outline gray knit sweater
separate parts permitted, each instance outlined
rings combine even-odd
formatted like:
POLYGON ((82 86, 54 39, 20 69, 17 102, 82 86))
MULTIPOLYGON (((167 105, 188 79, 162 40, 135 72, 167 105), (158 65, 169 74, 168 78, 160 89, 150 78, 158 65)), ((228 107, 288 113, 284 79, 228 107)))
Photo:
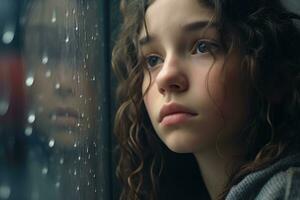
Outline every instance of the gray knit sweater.
POLYGON ((232 187, 227 196, 225 200, 300 200, 300 154, 296 154, 280 160, 269 167, 260 171, 255 172, 248 175, 241 181, 236 185, 232 187))

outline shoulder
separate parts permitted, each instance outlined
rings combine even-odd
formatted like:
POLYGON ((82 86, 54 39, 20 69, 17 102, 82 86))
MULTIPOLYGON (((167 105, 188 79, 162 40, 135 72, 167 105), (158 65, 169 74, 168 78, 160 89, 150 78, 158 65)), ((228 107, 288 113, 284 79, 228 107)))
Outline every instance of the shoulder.
POLYGON ((286 157, 278 161, 266 168, 255 172, 251 173, 245 177, 238 183, 231 188, 227 196, 226 195, 226 200, 243 200, 247 199, 264 200, 266 199, 271 200, 293 200, 300 199, 300 154, 290 156, 286 157))
POLYGON ((300 167, 291 167, 286 170, 282 171, 281 171, 275 174, 266 182, 258 193, 258 194, 255 199, 274 199, 293 200, 300 199, 300 192, 299 188, 300 184, 300 167))

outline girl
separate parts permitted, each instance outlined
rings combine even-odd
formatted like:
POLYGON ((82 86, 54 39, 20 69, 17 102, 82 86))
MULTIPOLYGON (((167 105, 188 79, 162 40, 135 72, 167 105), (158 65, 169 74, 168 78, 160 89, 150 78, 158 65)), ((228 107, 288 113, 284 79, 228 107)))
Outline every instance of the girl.
POLYGON ((300 44, 300 32, 296 27, 294 19, 300 19, 298 15, 288 12, 278 0, 255 1, 251 0, 187 0, 183 1, 165 0, 142 1, 138 0, 122 1, 121 8, 124 18, 121 34, 113 52, 113 66, 120 79, 119 94, 120 105, 116 117, 115 131, 119 141, 121 152, 117 172, 124 187, 120 199, 296 199, 300 198, 297 184, 300 180, 299 120, 300 96, 299 90, 300 70, 299 48, 300 44))

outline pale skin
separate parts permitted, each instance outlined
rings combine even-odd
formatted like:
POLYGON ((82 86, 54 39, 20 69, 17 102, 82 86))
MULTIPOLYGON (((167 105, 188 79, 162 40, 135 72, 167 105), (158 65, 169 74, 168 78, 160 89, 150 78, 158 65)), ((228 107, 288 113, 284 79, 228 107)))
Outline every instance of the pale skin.
POLYGON ((225 54, 220 42, 220 36, 214 23, 208 27, 204 28, 213 17, 213 11, 203 6, 196 0, 175 1, 169 0, 156 0, 147 9, 145 18, 147 29, 143 28, 140 33, 140 48, 145 60, 145 69, 143 85, 144 102, 153 126, 160 139, 173 151, 179 153, 193 153, 198 163, 200 171, 211 198, 216 199, 223 189, 228 179, 230 171, 234 167, 242 162, 242 158, 235 156, 242 152, 242 145, 237 136, 246 122, 249 114, 249 97, 248 90, 241 77, 241 56, 238 50, 233 50, 225 59, 225 54), (191 113, 179 112, 161 118, 160 113, 163 107, 167 107, 174 104, 180 105, 186 108, 191 113))

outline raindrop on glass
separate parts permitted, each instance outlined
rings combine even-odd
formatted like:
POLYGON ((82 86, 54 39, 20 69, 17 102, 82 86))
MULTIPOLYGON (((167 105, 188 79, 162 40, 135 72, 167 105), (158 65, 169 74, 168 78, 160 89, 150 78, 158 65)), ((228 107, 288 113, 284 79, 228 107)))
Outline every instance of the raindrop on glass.
POLYGON ((62 164, 64 163, 64 159, 62 158, 61 157, 59 163, 62 164))
POLYGON ((9 107, 9 101, 8 99, 4 97, 5 98, 1 98, 0 101, 0 116, 4 116, 7 112, 9 107))
POLYGON ((67 10, 65 14, 66 17, 70 16, 69 15, 69 11, 67 10))
POLYGON ((66 36, 65 41, 65 43, 68 43, 69 41, 69 36, 66 36))
POLYGON ((42 170, 42 174, 45 175, 48 173, 48 168, 46 167, 45 166, 42 170))
POLYGON ((75 177, 77 174, 77 170, 75 169, 73 174, 74 174, 75 177))
POLYGON ((55 84, 55 89, 60 89, 60 84, 58 83, 55 84))
POLYGON ((94 81, 96 80, 96 77, 94 75, 91 80, 94 81))
POLYGON ((45 64, 49 63, 48 62, 48 56, 47 55, 43 55, 42 59, 42 63, 45 64))
POLYGON ((83 95, 82 94, 78 97, 83 98, 83 95))
POLYGON ((74 146, 75 149, 77 147, 77 143, 75 142, 73 146, 74 146))
POLYGON ((0 188, 0 199, 8 199, 10 197, 11 191, 10 187, 7 185, 1 185, 0 188))
POLYGON ((15 34, 14 30, 6 30, 2 36, 2 41, 4 44, 8 44, 12 42, 14 38, 15 34))
POLYGON ((78 158, 79 162, 81 159, 80 155, 78 158))
POLYGON ((76 12, 75 8, 74 10, 73 8, 72 13, 75 14, 76 12))
POLYGON ((55 185, 56 188, 59 188, 60 186, 60 182, 56 182, 55 185))
POLYGON ((30 136, 31 135, 33 130, 31 126, 27 126, 29 127, 26 127, 25 131, 25 135, 28 136, 30 136))
POLYGON ((51 114, 51 120, 54 121, 55 121, 57 117, 54 113, 52 116, 51 114))
POLYGON ((77 127, 80 127, 80 123, 77 123, 77 127))
POLYGON ((28 86, 29 87, 33 85, 34 81, 34 80, 33 76, 29 76, 29 78, 28 76, 25 82, 27 87, 28 86))
POLYGON ((52 14, 51 22, 54 23, 56 22, 56 14, 55 9, 52 14))
POLYGON ((55 140, 53 139, 51 139, 48 144, 51 149, 54 145, 55 143, 55 140))
POLYGON ((51 70, 47 70, 45 74, 45 75, 48 79, 51 75, 51 70))
POLYGON ((29 123, 33 123, 35 120, 35 114, 34 113, 30 113, 27 120, 29 123))
POLYGON ((78 185, 76 189, 78 192, 80 189, 80 187, 78 185))

